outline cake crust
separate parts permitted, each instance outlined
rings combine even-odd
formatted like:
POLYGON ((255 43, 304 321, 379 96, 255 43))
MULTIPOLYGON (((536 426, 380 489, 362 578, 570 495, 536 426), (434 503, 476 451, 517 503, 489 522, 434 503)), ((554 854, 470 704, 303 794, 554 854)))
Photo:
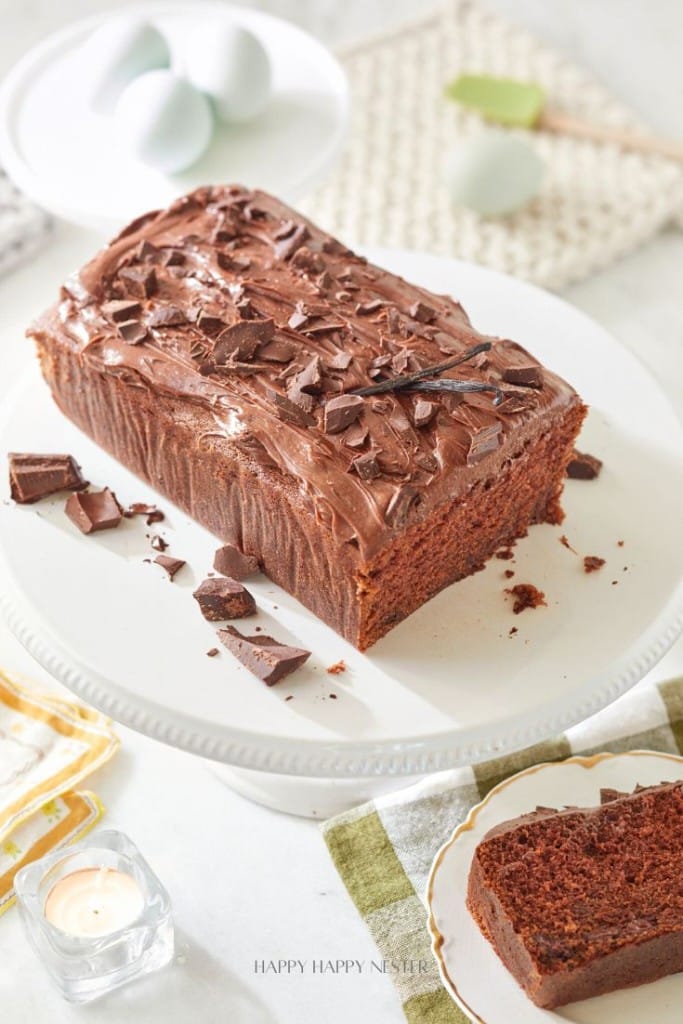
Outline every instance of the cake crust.
POLYGON ((200 189, 161 212, 140 217, 64 286, 61 300, 28 331, 37 343, 43 372, 61 409, 109 451, 223 539, 259 559, 264 571, 360 648, 367 647, 439 589, 481 566, 497 546, 523 534, 532 522, 561 519, 559 500, 566 467, 585 409, 575 391, 514 342, 478 335, 457 301, 428 292, 372 265, 271 196, 231 186, 200 189), (458 356, 485 340, 491 350, 441 376, 499 390, 503 402, 494 405, 491 391, 471 394, 392 392, 355 398, 348 392, 458 356), (443 546, 437 568, 413 592, 393 601, 386 587, 387 566, 406 568, 430 537, 443 546), (444 525, 447 518, 461 532, 478 518, 471 497, 494 488, 495 500, 465 549, 444 525), (515 509, 501 488, 505 482, 521 492, 515 509), (496 520, 494 505, 505 510, 496 520))

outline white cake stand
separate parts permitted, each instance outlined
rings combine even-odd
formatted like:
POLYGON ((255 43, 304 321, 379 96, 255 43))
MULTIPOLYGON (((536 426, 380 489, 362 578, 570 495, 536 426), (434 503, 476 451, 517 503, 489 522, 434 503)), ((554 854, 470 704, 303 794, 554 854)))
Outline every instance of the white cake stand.
POLYGON ((168 516, 158 529, 188 565, 172 584, 160 568, 143 561, 152 555, 142 520, 125 521, 118 530, 85 538, 63 515, 63 496, 23 508, 7 502, 0 508, 0 610, 19 639, 50 672, 73 691, 129 727, 227 766, 230 783, 254 800, 296 813, 323 816, 427 773, 496 756, 548 738, 599 710, 633 685, 661 658, 683 627, 683 595, 680 530, 683 519, 683 430, 658 387, 633 357, 592 321, 549 293, 480 267, 409 252, 369 252, 376 261, 437 291, 456 295, 482 331, 514 337, 575 385, 592 407, 580 445, 605 460, 598 482, 568 481, 564 502, 568 517, 562 527, 537 526, 516 546, 514 562, 492 559, 486 570, 442 592, 363 656, 264 577, 252 583, 260 614, 248 623, 314 652, 304 669, 272 689, 263 686, 226 652, 209 659, 204 653, 216 643, 213 627, 201 618, 190 593, 211 566, 216 540, 108 457, 58 413, 36 371, 20 384, 0 431, 3 450, 70 451, 93 483, 113 487, 122 502, 157 500, 168 516), (545 592, 548 606, 513 616, 502 572, 512 567, 516 582, 531 582, 545 592), (586 576, 581 555, 605 557, 604 569, 586 576), (347 671, 329 676, 326 668, 343 658, 347 671), (564 533, 577 555, 558 542, 564 533))

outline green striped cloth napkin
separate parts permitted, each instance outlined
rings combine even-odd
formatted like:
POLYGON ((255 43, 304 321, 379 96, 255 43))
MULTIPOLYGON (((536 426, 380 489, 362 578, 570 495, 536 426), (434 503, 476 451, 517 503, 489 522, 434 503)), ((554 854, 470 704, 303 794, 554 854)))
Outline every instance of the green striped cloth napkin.
POLYGON ((561 760, 573 754, 591 754, 606 750, 618 752, 641 748, 683 755, 683 678, 657 684, 645 683, 603 711, 559 737, 510 756, 432 776, 421 782, 336 817, 323 824, 324 838, 342 880, 371 933, 384 960, 427 965, 423 968, 389 973, 398 990, 408 1024, 467 1024, 468 1019, 453 1003, 440 982, 438 970, 432 957, 423 899, 433 858, 458 824, 464 820, 470 809, 503 779, 535 763, 561 760))

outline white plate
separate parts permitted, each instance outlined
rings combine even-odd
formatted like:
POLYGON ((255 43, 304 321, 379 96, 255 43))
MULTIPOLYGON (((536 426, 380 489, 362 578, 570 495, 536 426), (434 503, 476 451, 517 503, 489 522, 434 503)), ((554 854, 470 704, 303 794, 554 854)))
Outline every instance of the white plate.
POLYGON ((294 202, 322 182, 338 157, 347 129, 348 87, 345 75, 337 60, 320 42, 290 23, 258 11, 204 0, 194 3, 153 3, 136 6, 135 13, 150 19, 168 35, 175 66, 182 66, 182 40, 197 21, 227 12, 261 38, 272 60, 274 95, 266 113, 247 125, 219 128, 206 154, 189 170, 170 178, 121 153, 108 118, 95 114, 86 103, 77 60, 78 47, 111 13, 82 20, 55 34, 27 54, 7 76, 0 91, 0 159, 17 185, 40 205, 69 221, 112 233, 143 210, 166 206, 174 197, 207 182, 236 182, 269 191, 294 202))
POLYGON ((436 856, 428 883, 429 926, 433 940, 433 949, 446 990, 471 1020, 483 1024, 547 1024, 564 1021, 579 1024, 680 1024, 683 995, 683 974, 672 975, 657 982, 570 1004, 553 1011, 538 1008, 529 1000, 478 929, 465 904, 467 880, 475 848, 492 826, 543 806, 560 807, 564 805, 593 806, 599 804, 601 787, 631 792, 637 784, 650 785, 683 779, 683 757, 646 751, 637 751, 617 755, 601 754, 590 757, 574 757, 559 763, 534 766, 499 784, 473 811, 436 856))
MULTIPOLYGON (((118 530, 85 538, 63 515, 63 497, 28 507, 0 506, 0 588, 5 616, 29 650, 69 687, 122 722, 165 741, 238 766, 296 775, 343 776, 424 772, 479 760, 539 741, 594 713, 635 683, 661 657, 683 626, 680 531, 683 514, 682 431, 661 392, 640 365, 595 323, 550 294, 483 268, 418 254, 385 251, 368 254, 404 276, 461 299, 481 330, 511 335, 576 384, 593 406, 581 445, 604 458, 606 465, 598 482, 568 481, 564 502, 568 516, 562 527, 536 526, 516 548, 515 562, 492 560, 486 570, 445 590, 362 656, 293 599, 264 579, 251 584, 261 612, 255 623, 314 652, 309 665, 274 689, 265 688, 225 652, 211 660, 203 653, 215 644, 214 629, 200 617, 190 592, 210 567, 216 540, 160 498, 169 515, 163 527, 173 552, 191 565, 171 585, 158 567, 142 563, 150 553, 142 521, 126 521, 118 530), (548 606, 515 617, 503 592, 510 566, 517 582, 532 582, 547 593, 548 606), (604 570, 586 576, 580 559, 558 542, 564 532, 578 552, 607 558, 604 570), (344 675, 328 676, 325 668, 342 657, 349 667, 344 675)), ((24 384, 0 432, 0 450, 73 451, 92 482, 113 487, 123 502, 153 499, 151 492, 58 414, 36 372, 24 384)))

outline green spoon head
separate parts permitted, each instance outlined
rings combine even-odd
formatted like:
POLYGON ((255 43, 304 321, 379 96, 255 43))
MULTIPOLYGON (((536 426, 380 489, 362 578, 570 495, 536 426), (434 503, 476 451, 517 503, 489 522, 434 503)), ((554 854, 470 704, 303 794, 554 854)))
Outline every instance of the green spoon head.
POLYGON ((446 96, 466 107, 475 110, 486 119, 504 125, 527 128, 533 127, 540 115, 545 101, 545 94, 539 85, 485 75, 465 74, 448 83, 445 90, 446 96))

